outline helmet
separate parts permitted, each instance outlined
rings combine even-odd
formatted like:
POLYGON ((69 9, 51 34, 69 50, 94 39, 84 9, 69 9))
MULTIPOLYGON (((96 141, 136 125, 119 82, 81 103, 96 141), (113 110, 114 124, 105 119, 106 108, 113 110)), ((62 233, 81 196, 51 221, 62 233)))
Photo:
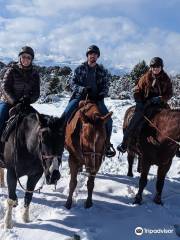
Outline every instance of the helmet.
POLYGON ((100 54, 100 50, 99 49, 96 45, 92 45, 90 46, 89 46, 86 52, 86 56, 88 56, 89 53, 92 52, 97 54, 99 58, 100 54))
POLYGON ((34 51, 31 47, 27 46, 23 46, 25 47, 22 47, 19 53, 19 56, 24 53, 30 54, 32 57, 33 60, 34 58, 34 51))
POLYGON ((150 67, 155 66, 161 67, 159 66, 163 67, 164 66, 163 61, 160 57, 155 57, 151 59, 150 63, 150 67))

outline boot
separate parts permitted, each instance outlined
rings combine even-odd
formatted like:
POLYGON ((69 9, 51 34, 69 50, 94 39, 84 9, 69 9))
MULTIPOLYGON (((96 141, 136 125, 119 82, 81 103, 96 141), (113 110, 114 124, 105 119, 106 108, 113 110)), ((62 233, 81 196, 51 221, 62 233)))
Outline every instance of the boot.
POLYGON ((122 153, 125 153, 127 150, 127 143, 126 145, 125 141, 121 141, 123 142, 121 143, 117 146, 117 150, 122 153))
POLYGON ((113 146, 114 145, 110 143, 110 141, 106 143, 105 152, 105 156, 109 158, 111 158, 115 156, 116 154, 116 152, 113 146))

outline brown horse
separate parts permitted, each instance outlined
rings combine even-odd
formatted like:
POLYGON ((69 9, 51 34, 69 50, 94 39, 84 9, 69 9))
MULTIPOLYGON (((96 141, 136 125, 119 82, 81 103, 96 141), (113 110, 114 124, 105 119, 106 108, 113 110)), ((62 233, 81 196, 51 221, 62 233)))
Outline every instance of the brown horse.
MULTIPOLYGON (((172 160, 175 155, 177 150, 179 146, 180 136, 180 110, 164 109, 159 112, 152 118, 150 123, 146 118, 147 123, 141 131, 139 139, 139 145, 134 146, 134 150, 141 156, 141 174, 139 182, 139 189, 137 194, 136 194, 134 203, 140 204, 142 200, 142 194, 145 187, 147 183, 147 176, 149 172, 150 166, 154 164, 158 166, 157 177, 156 189, 156 193, 154 198, 154 202, 158 204, 162 204, 161 196, 164 184, 165 177, 172 163, 172 160)), ((133 151, 133 147, 131 148, 129 144, 129 151, 133 151)))
MULTIPOLYGON (((128 171, 127 176, 133 177, 133 172, 132 170, 134 162, 135 157, 139 158, 138 159, 137 172, 141 173, 140 172, 140 163, 141 155, 138 150, 138 146, 137 148, 136 144, 130 144, 128 148, 127 149, 127 153, 128 167, 128 171)), ((131 106, 133 107, 128 108, 125 113, 123 123, 123 133, 125 132, 127 128, 134 113, 135 107, 136 106, 131 106)))
POLYGON ((65 205, 66 209, 70 209, 72 205, 72 196, 77 184, 77 175, 82 168, 84 164, 86 169, 89 174, 87 183, 88 195, 84 205, 85 208, 90 208, 92 205, 92 195, 94 184, 95 177, 101 165, 104 156, 106 137, 106 133, 105 124, 112 114, 111 112, 104 116, 102 116, 96 104, 92 102, 87 101, 81 101, 79 107, 79 108, 75 114, 71 118, 67 124, 66 130, 65 145, 69 153, 69 164, 71 177, 69 185, 69 195, 65 205))

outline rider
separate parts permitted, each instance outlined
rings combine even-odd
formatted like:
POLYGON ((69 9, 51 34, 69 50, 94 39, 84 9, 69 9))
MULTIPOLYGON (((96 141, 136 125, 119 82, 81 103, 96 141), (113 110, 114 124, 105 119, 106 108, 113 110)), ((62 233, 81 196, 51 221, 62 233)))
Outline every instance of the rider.
MULTIPOLYGON (((83 63, 75 69, 73 78, 71 79, 70 86, 73 92, 72 96, 63 114, 65 115, 66 123, 70 117, 72 113, 78 106, 80 101, 85 99, 88 94, 88 99, 95 101, 103 115, 107 114, 108 110, 104 102, 104 98, 108 96, 109 87, 110 75, 106 69, 101 65, 97 64, 97 60, 100 56, 100 50, 96 45, 92 45, 88 47, 86 53, 87 61, 83 63)), ((107 157, 111 157, 115 155, 115 151, 111 148, 114 146, 110 143, 111 134, 112 130, 112 119, 110 118, 106 125, 107 136, 106 147, 106 151, 105 153, 107 157)))
MULTIPOLYGON (((19 61, 12 64, 8 67, 4 75, 1 86, 0 101, 0 137, 2 134, 2 132, 5 126, 5 122, 8 120, 10 108, 14 106, 18 103, 30 104, 35 102, 39 98, 40 94, 40 79, 39 74, 34 68, 32 64, 34 57, 34 51, 30 46, 25 46, 20 50, 19 55, 19 61)), ((0 152, 2 155, 3 147, 2 142, 0 142, 0 152)))
POLYGON ((129 138, 143 118, 143 114, 142 114, 146 107, 148 102, 154 107, 158 107, 157 108, 163 104, 166 104, 168 100, 172 97, 173 92, 172 91, 172 83, 168 75, 164 72, 163 68, 164 64, 162 59, 158 57, 155 57, 151 59, 150 64, 150 68, 139 80, 134 90, 134 97, 136 104, 135 111, 133 116, 128 127, 125 131, 122 143, 117 146, 117 150, 123 153, 126 152, 129 138))

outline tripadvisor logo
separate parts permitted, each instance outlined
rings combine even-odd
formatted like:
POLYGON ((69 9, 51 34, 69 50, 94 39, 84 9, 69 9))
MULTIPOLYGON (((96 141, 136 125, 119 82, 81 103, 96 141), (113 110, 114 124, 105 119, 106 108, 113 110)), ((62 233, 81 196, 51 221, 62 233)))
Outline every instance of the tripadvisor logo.
POLYGON ((143 234, 143 228, 141 227, 136 227, 135 230, 135 234, 139 236, 143 234))

